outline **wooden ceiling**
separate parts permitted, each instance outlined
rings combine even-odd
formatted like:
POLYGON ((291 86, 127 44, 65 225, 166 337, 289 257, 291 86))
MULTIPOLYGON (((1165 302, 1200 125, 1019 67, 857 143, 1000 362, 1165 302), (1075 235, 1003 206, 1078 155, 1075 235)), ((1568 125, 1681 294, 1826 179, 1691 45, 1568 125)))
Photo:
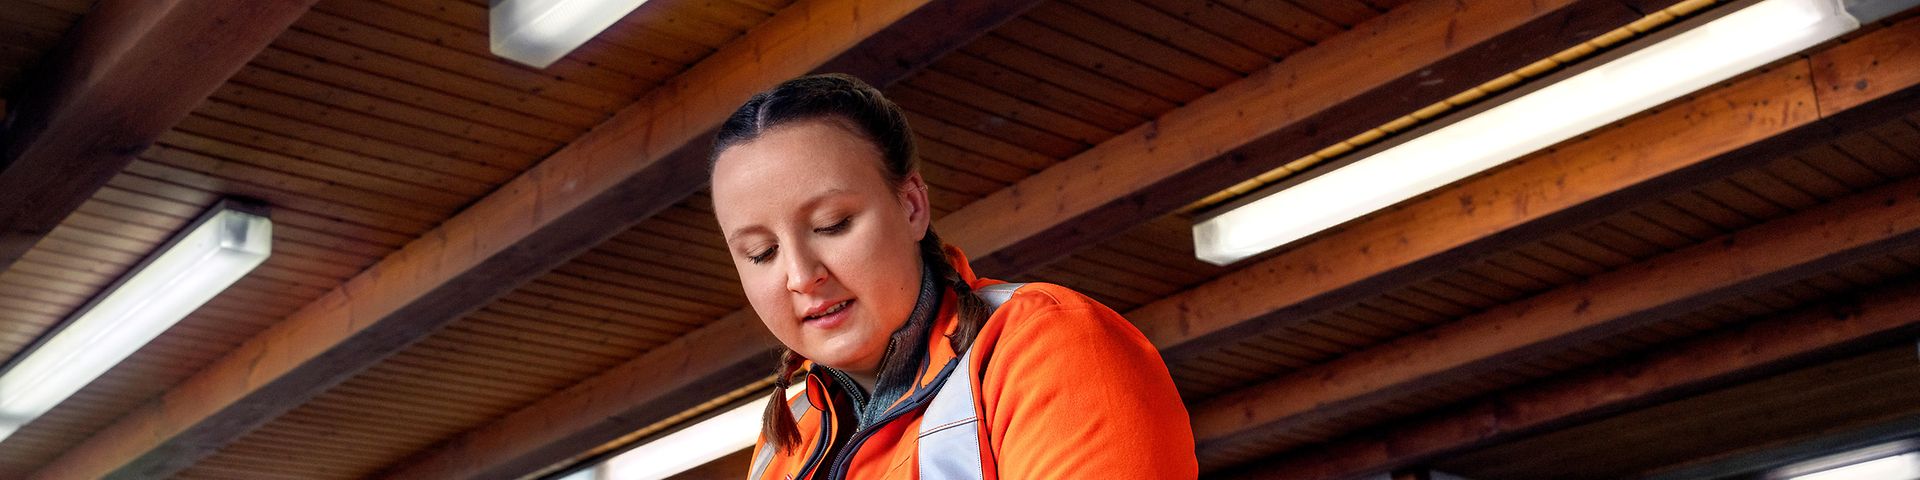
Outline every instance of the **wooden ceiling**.
MULTIPOLYGON (((1334 465, 1311 452, 1354 447, 1509 393, 1551 387, 1605 367, 1913 278, 1920 267, 1912 202, 1920 172, 1920 20, 1896 20, 1287 248, 1225 268, 1194 260, 1184 205, 1667 7, 1666 1, 1567 0, 1554 2, 1083 0, 865 3, 848 0, 653 0, 551 68, 536 71, 489 55, 484 0, 324 0, 280 2, 291 25, 264 37, 142 148, 74 185, 74 204, 7 207, 59 221, 0 266, 0 358, 20 351, 222 196, 247 196, 273 205, 274 254, 266 264, 59 407, 0 443, 0 478, 176 477, 181 478, 508 478, 553 471, 679 419, 765 377, 772 342, 747 307, 702 189, 707 132, 746 95, 806 71, 856 71, 906 108, 920 142, 940 232, 993 277, 1068 284, 1128 315, 1163 351, 1192 413, 1209 477, 1321 471, 1325 479, 1434 464, 1492 478, 1532 478, 1556 463, 1500 470, 1501 458, 1569 449, 1553 436, 1466 455, 1546 428, 1334 465)), ((13 85, 77 23, 150 14, 138 2, 0 0, 0 87, 13 85)), ((1592 458, 1646 471, 1714 452, 1650 449, 1634 459, 1592 458)), ((1572 429, 1630 435, 1658 413, 1572 429)), ((1811 364, 1805 361, 1748 371, 1751 380, 1811 364)), ((1893 342, 1886 332, 1848 345, 1893 342)))
POLYGON ((76 21, 90 9, 95 0, 7 0, 0 3, 0 10, 8 13, 0 19, 0 91, 10 91, 21 75, 23 71, 54 48, 76 21))
MULTIPOLYGON (((1635 411, 1601 421, 1465 455, 1439 465, 1442 470, 1473 478, 1490 480, 1544 478, 1591 479, 1624 478, 1666 475, 1692 467, 1703 473, 1714 471, 1698 467, 1750 453, 1889 423, 1911 423, 1920 416, 1920 389, 1898 387, 1920 381, 1920 361, 1916 361, 1913 345, 1904 344, 1850 356, 1841 359, 1635 411), (1602 441, 1611 448, 1590 447, 1602 441)), ((1711 479, 1758 473, 1752 466, 1778 465, 1797 458, 1781 455, 1740 468, 1720 468, 1711 479)))

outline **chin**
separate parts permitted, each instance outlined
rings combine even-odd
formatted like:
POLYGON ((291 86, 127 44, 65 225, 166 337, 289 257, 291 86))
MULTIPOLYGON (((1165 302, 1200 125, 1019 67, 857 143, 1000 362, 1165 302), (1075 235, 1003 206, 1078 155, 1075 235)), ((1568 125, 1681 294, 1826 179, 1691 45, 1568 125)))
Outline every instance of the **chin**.
POLYGON ((820 350, 817 355, 811 355, 807 357, 817 363, 840 370, 859 370, 868 369, 878 365, 858 365, 866 362, 878 363, 878 352, 859 352, 855 346, 836 345, 830 340, 820 350))

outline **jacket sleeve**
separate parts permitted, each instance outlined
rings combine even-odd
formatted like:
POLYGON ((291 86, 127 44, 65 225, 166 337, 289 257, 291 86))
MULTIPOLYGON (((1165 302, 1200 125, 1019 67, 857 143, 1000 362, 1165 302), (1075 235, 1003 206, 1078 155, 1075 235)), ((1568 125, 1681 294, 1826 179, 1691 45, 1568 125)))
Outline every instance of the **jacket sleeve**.
POLYGON ((1138 329, 1111 310, 1089 300, 1037 309, 1031 316, 1009 324, 997 340, 981 381, 992 451, 997 459, 999 478, 1012 480, 1067 478, 1174 479, 1198 477, 1194 441, 1188 415, 1161 357, 1138 329))

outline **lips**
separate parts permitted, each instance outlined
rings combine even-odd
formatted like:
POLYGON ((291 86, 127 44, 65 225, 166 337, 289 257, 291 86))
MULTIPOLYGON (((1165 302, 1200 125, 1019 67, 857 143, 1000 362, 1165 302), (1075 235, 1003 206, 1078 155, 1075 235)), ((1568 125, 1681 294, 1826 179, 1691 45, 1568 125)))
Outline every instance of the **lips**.
POLYGON ((817 320, 823 318, 842 312, 853 303, 853 299, 847 299, 831 304, 824 304, 810 309, 807 315, 803 316, 803 321, 817 320))

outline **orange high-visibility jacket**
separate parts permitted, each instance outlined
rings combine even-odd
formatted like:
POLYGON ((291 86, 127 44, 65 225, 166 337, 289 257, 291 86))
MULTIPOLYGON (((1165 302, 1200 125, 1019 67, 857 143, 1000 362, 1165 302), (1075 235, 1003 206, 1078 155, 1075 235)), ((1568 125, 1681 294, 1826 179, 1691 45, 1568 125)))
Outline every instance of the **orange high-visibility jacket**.
MULTIPOLYGON (((800 480, 956 478, 1009 479, 1190 479, 1198 476, 1189 416, 1157 351, 1134 326, 1110 309, 1073 290, 1047 283, 1020 284, 987 321, 966 354, 953 351, 945 336, 958 325, 953 292, 947 292, 930 333, 927 361, 916 386, 894 404, 899 414, 857 433, 849 402, 827 387, 831 377, 815 373, 808 363, 805 392, 792 400, 802 440, 787 453, 756 445, 752 466, 759 479, 800 480), (978 469, 967 475, 934 474, 951 468, 976 449, 978 469), (965 411, 964 417, 928 420, 929 403, 945 403, 938 411, 965 411)), ((947 247, 958 272, 975 290, 1005 290, 1004 282, 977 278, 958 249, 947 247)))

